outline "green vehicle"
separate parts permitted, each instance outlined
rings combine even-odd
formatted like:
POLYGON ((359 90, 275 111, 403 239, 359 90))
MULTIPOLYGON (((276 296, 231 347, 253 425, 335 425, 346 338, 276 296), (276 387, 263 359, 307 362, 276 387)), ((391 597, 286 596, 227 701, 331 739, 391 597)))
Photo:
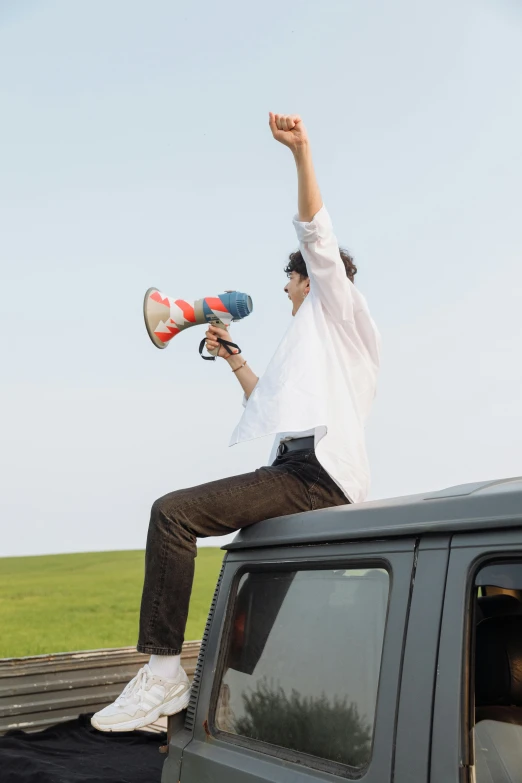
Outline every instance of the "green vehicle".
MULTIPOLYGON (((440 492, 331 508, 269 520, 239 532, 227 550, 202 642, 186 644, 184 664, 194 675, 189 709, 170 718, 167 756, 157 753, 161 740, 149 734, 147 758, 138 751, 146 773, 141 774, 118 737, 94 731, 80 748, 63 741, 56 754, 69 754, 72 772, 95 769, 93 750, 99 743, 116 757, 111 783, 291 783, 334 783, 351 779, 367 783, 522 783, 522 477, 455 487, 440 492)), ((53 732, 81 713, 82 717, 109 702, 142 663, 142 656, 127 648, 50 657, 50 674, 42 674, 46 657, 0 661, 0 728, 15 725, 38 731, 45 725, 53 732)), ((26 781, 16 775, 25 763, 25 738, 13 769, 16 777, 6 777, 5 738, 0 738, 0 782, 26 781)), ((49 756, 42 741, 42 764, 32 769, 43 769, 49 756)), ((30 779, 56 781, 35 773, 30 779)))
POLYGON ((228 547, 197 663, 191 702, 185 714, 171 717, 168 756, 163 768, 162 783, 314 783, 354 779, 370 783, 522 783, 522 478, 454 487, 440 492, 304 513, 267 521, 240 532, 228 547))

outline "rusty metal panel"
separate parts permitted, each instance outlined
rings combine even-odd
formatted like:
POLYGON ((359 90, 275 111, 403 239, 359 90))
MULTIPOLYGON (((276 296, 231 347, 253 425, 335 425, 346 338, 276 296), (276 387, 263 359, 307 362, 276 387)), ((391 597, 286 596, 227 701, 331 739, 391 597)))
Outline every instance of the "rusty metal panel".
MULTIPOLYGON (((19 658, 0 659, 0 734, 15 728, 31 731, 44 729, 48 726, 76 718, 81 714, 94 712, 113 701, 142 665, 148 661, 149 656, 140 654, 132 647, 112 649, 105 649, 19 658)), ((193 676, 201 642, 186 642, 183 648, 182 664, 191 679, 193 676)))

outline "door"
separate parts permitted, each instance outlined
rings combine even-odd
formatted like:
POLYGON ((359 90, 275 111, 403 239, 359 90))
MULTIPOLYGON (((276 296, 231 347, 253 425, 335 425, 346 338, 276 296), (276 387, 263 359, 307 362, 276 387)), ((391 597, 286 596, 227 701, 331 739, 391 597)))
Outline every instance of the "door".
POLYGON ((452 539, 441 628, 433 720, 431 764, 431 783, 522 783, 522 691, 520 676, 522 664, 522 530, 515 528, 482 533, 455 535, 452 539))
POLYGON ((322 781, 356 778, 367 783, 385 783, 391 779, 400 669, 414 564, 415 542, 411 540, 313 546, 251 552, 247 561, 244 552, 229 553, 214 617, 226 617, 224 624, 212 623, 195 718, 194 737, 182 753, 181 783, 232 783, 322 781))

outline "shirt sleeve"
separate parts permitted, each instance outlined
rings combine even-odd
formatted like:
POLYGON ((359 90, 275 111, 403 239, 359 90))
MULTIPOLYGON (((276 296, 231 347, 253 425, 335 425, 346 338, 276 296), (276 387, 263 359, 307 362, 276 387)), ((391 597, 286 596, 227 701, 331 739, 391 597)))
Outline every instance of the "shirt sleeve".
POLYGON ((354 321, 354 286, 347 276, 345 267, 340 255, 338 243, 334 233, 330 217, 324 205, 310 222, 301 222, 297 215, 293 220, 300 246, 301 252, 305 261, 312 288, 318 295, 323 305, 333 318, 344 321, 354 321))

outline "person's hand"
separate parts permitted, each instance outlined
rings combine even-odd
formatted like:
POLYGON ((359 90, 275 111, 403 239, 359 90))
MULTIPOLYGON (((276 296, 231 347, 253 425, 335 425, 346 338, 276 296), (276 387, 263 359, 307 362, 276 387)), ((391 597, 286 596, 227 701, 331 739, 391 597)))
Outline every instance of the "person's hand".
MULTIPOLYGON (((206 332, 206 347, 209 352, 219 347, 219 351, 216 355, 225 359, 231 355, 227 349, 216 341, 218 337, 224 340, 231 341, 228 331, 228 327, 224 329, 210 324, 206 332)), ((237 354, 237 349, 230 347, 234 354, 237 354)))
POLYGON ((304 147, 308 146, 308 136, 304 124, 299 115, 282 115, 269 112, 269 124, 274 138, 279 142, 290 148, 294 153, 304 147))

